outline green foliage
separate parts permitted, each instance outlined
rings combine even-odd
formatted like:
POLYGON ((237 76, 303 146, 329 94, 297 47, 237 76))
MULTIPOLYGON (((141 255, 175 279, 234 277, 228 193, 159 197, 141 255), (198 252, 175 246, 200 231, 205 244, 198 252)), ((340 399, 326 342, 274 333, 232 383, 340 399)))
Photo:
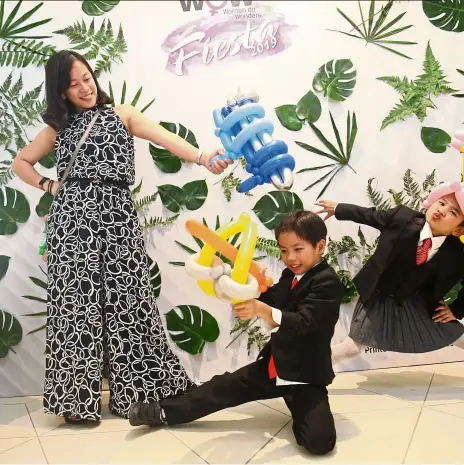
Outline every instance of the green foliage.
POLYGON ((308 190, 320 183, 326 181, 324 186, 318 195, 317 200, 321 197, 330 185, 336 175, 346 166, 347 166, 355 172, 353 168, 349 164, 358 129, 356 119, 356 115, 354 112, 352 121, 349 111, 347 117, 347 130, 345 146, 343 146, 338 129, 332 116, 331 112, 329 112, 333 130, 337 141, 338 149, 331 143, 315 125, 309 123, 314 132, 318 138, 325 146, 329 152, 324 151, 305 143, 296 141, 296 144, 308 151, 325 157, 336 162, 330 164, 322 165, 315 167, 300 169, 298 173, 313 171, 329 168, 329 172, 324 175, 314 182, 304 189, 308 190))
POLYGON ((440 64, 434 56, 429 42, 427 45, 425 59, 423 65, 424 73, 419 76, 414 80, 410 80, 406 77, 401 78, 397 76, 384 76, 377 79, 388 84, 401 95, 400 101, 383 120, 381 130, 393 123, 399 121, 403 121, 407 117, 414 114, 422 122, 426 116, 428 108, 437 108, 431 100, 432 96, 437 97, 443 94, 451 94, 457 91, 448 86, 449 82, 442 70, 440 64))
POLYGON ((303 209, 303 203, 298 195, 289 191, 272 191, 269 192, 259 199, 253 208, 254 212, 263 225, 270 230, 274 230, 285 216, 292 211, 303 209))
POLYGON ((9 265, 10 257, 4 255, 0 255, 0 280, 3 279, 7 272, 9 265))
POLYGON ((34 22, 27 22, 43 5, 43 1, 19 17, 18 13, 23 0, 18 1, 8 16, 6 16, 5 11, 6 0, 0 0, 0 41, 1 45, 0 56, 0 66, 11 66, 21 68, 31 65, 40 66, 44 64, 52 54, 56 52, 55 47, 46 44, 38 39, 45 39, 51 36, 39 36, 31 35, 32 30, 51 21, 51 18, 46 19, 34 22), (26 31, 28 35, 23 35, 26 31))
POLYGON ((0 187, 7 184, 8 182, 14 178, 14 174, 12 170, 11 169, 12 160, 4 160, 0 161, 0 187))
POLYGON ((78 50, 88 60, 97 60, 94 69, 95 73, 98 77, 102 72, 110 72, 113 63, 122 63, 122 55, 127 52, 127 46, 121 25, 117 36, 114 35, 113 29, 110 20, 104 19, 99 29, 95 28, 94 19, 88 27, 83 19, 81 23, 77 22, 61 30, 55 31, 56 34, 60 34, 66 36, 72 45, 74 50, 78 50))
POLYGON ((25 223, 29 219, 30 213, 30 207, 27 199, 23 193, 17 190, 8 187, 0 188, 0 235, 11 235, 16 233, 18 229, 18 223, 25 223))
POLYGON ((153 261, 150 256, 147 255, 149 269, 150 277, 150 281, 153 293, 154 298, 157 299, 161 292, 161 288, 162 282, 161 273, 157 262, 153 261))
POLYGON ((378 242, 378 237, 371 245, 367 242, 361 228, 359 227, 357 241, 350 236, 344 236, 338 241, 329 238, 326 255, 325 256, 327 263, 335 269, 344 287, 345 292, 342 298, 342 303, 346 304, 350 302, 359 295, 352 280, 353 276, 351 270, 346 268, 358 267, 366 263, 374 252, 378 242))
POLYGON ((301 130, 305 122, 312 123, 316 122, 320 117, 322 109, 319 98, 310 90, 298 101, 296 105, 285 104, 275 108, 276 114, 279 120, 284 127, 292 131, 297 131, 301 130))
MULTIPOLYGON (((45 108, 45 101, 40 96, 42 88, 42 84, 30 91, 23 92, 23 83, 22 74, 15 82, 13 79, 13 70, 0 86, 0 147, 6 151, 13 157, 29 142, 25 129, 36 124, 45 108)), ((12 177, 12 172, 5 175, 5 178, 12 177)))
POLYGON ((193 355, 200 354, 203 350, 206 342, 212 342, 216 341, 220 333, 219 327, 216 319, 208 312, 194 305, 181 305, 169 311, 166 315, 167 330, 171 338, 179 348, 193 355), (180 314, 176 310, 180 312, 180 314))
POLYGON ((138 200, 134 200, 134 204, 136 211, 141 211, 145 209, 151 204, 155 202, 158 196, 158 195, 157 191, 156 193, 146 196, 138 200))
POLYGON ((421 127, 421 139, 427 149, 433 153, 444 153, 451 144, 451 136, 447 133, 441 129, 432 127, 421 127))
MULTIPOLYGON (((47 283, 39 278, 29 276, 29 278, 41 291, 45 296, 41 297, 31 295, 27 295, 21 296, 28 300, 38 302, 42 304, 46 305, 47 301, 46 299, 47 283)), ((28 314, 22 315, 28 317, 33 317, 37 318, 46 317, 47 313, 45 310, 39 312, 28 314)), ((39 326, 28 333, 28 335, 44 330, 46 327, 46 323, 44 323, 39 326)), ((47 276, 44 270, 40 266, 39 268, 40 270, 45 277, 47 276)))
POLYGON ((352 62, 348 59, 333 59, 320 67, 313 80, 313 89, 318 92, 323 92, 325 96, 331 100, 341 102, 346 100, 353 92, 354 87, 356 83, 356 71, 352 62))
POLYGON ((119 0, 83 0, 82 5, 82 11, 90 16, 100 16, 110 11, 119 4, 119 0))
MULTIPOLYGON (((157 145, 150 144, 149 147, 150 153, 155 164, 163 173, 175 173, 180 170, 184 161, 180 158, 162 147, 157 145)), ((180 123, 160 122, 160 125, 167 130, 177 135, 195 147, 199 148, 194 133, 180 123)))
MULTIPOLYGON (((118 104, 125 104, 127 88, 127 84, 125 80, 124 80, 121 92, 121 96, 118 104)), ((130 104, 135 107, 136 107, 143 91, 143 87, 140 87, 136 93, 130 104)), ((117 105, 111 81, 110 80, 109 85, 110 98, 112 98, 113 102, 112 107, 117 105)), ((154 98, 140 110, 142 114, 153 104, 156 99, 154 98)))
POLYGON ((156 228, 160 228, 168 226, 172 224, 176 221, 179 216, 178 214, 172 216, 168 218, 156 217, 144 218, 141 222, 141 230, 143 231, 147 229, 156 228))
POLYGON ((358 5, 361 19, 361 23, 358 25, 344 13, 341 9, 337 8, 338 13, 354 28, 350 32, 346 32, 338 30, 330 30, 334 32, 338 32, 351 37, 363 40, 368 44, 373 44, 383 49, 405 58, 411 59, 412 58, 396 50, 393 46, 402 45, 410 45, 417 44, 417 42, 393 40, 387 39, 408 29, 413 25, 408 25, 393 29, 392 27, 402 19, 405 13, 402 13, 386 24, 386 21, 394 2, 390 0, 385 5, 380 8, 380 11, 375 12, 375 0, 371 0, 367 19, 364 19, 364 14, 361 6, 361 2, 358 0, 358 5))
POLYGON ((464 32, 464 0, 423 0, 422 3, 423 11, 433 25, 441 30, 453 32, 457 33, 464 32))
POLYGON ((277 240, 258 237, 256 245, 256 249, 266 254, 266 256, 273 257, 280 259, 281 257, 281 251, 277 240))
MULTIPOLYGON (((464 93, 456 93, 458 94, 453 94, 453 97, 462 98, 464 97, 464 93)), ((456 71, 460 74, 464 76, 464 71, 459 69, 456 69, 456 71)))
POLYGON ((242 334, 247 333, 248 338, 247 341, 247 351, 249 356, 254 345, 260 351, 269 340, 269 335, 265 334, 260 327, 255 325, 256 322, 258 322, 259 318, 256 318, 253 322, 250 320, 241 320, 236 317, 236 322, 230 331, 230 335, 237 333, 239 334, 229 343, 227 347, 228 347, 239 338, 242 334))
POLYGON ((403 188, 400 192, 393 189, 388 189, 387 192, 391 198, 372 187, 373 178, 368 179, 367 194, 372 205, 378 209, 382 210, 386 210, 395 206, 403 205, 418 211, 423 210, 422 204, 428 196, 432 188, 437 185, 436 175, 434 170, 428 175, 422 183, 415 181, 411 169, 407 169, 403 177, 403 188))
POLYGON ((11 349, 14 354, 15 352, 12 347, 18 344, 22 339, 22 329, 21 325, 17 319, 10 313, 0 309, 0 359, 6 357, 11 349))

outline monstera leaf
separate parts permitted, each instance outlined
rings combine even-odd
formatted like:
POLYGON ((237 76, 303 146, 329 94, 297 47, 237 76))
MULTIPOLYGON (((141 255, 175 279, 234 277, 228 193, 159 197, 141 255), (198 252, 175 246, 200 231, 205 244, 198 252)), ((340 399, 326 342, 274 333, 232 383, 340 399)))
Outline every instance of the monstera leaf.
POLYGON ((458 32, 464 32, 464 0, 423 0, 422 3, 423 10, 431 23, 436 27, 445 31, 458 32))
POLYGON ((441 129, 437 128, 429 127, 422 127, 421 132, 421 139, 424 144, 428 150, 434 153, 444 153, 451 144, 451 136, 447 133, 441 129))
POLYGON ((18 344, 22 339, 22 328, 18 320, 11 314, 5 311, 0 310, 0 358, 6 357, 10 349, 15 353, 12 347, 18 344))
POLYGON ((324 96, 326 96, 330 99, 336 101, 344 101, 352 94, 356 81, 356 71, 350 59, 342 59, 338 60, 331 60, 320 67, 313 80, 313 87, 316 92, 324 92, 324 96))
POLYGON ((39 217, 43 217, 48 214, 53 200, 52 196, 46 192, 42 195, 42 196, 39 202, 36 207, 35 211, 39 217))
POLYGON ((153 294, 156 300, 159 297, 161 289, 161 282, 162 284, 160 270, 158 264, 154 261, 148 256, 148 261, 150 273, 150 281, 152 286, 153 294))
POLYGON ((167 328, 171 338, 177 345, 181 349, 193 355, 195 355, 202 352, 206 342, 214 342, 218 337, 220 332, 218 324, 215 318, 205 310, 193 305, 181 305, 169 311, 166 315, 167 328))
POLYGON ((253 208, 253 210, 264 226, 271 230, 274 230, 285 216, 289 213, 296 210, 303 209, 303 204, 300 198, 295 193, 287 191, 272 191, 265 195, 257 202, 253 208))
POLYGON ((119 4, 119 0, 84 0, 82 3, 82 8, 83 12, 90 16, 100 16, 112 10, 112 9, 119 4))
POLYGON ((49 169, 53 168, 56 164, 56 158, 55 151, 51 151, 53 152, 50 152, 41 159, 39 160, 39 164, 43 166, 45 168, 49 169))
POLYGON ((0 255, 0 280, 5 276, 9 266, 9 263, 10 257, 2 255, 0 255))
POLYGON ((0 235, 10 235, 16 233, 18 228, 17 223, 24 223, 29 219, 30 213, 30 209, 29 204, 24 194, 17 190, 7 187, 0 188, 0 235))
MULTIPOLYGON (((162 172, 169 173, 177 173, 181 168, 183 160, 173 154, 164 148, 150 144, 149 149, 155 164, 162 172)), ((160 122, 160 125, 167 130, 179 136, 197 148, 199 147, 196 140, 195 135, 181 124, 176 125, 175 123, 165 122, 160 122)))

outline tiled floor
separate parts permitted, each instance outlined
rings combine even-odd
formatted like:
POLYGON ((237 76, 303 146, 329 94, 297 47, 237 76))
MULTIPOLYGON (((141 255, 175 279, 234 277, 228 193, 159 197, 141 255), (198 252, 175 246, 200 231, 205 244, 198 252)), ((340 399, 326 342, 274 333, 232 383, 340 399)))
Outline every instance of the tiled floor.
POLYGON ((134 463, 189 463, 317 463, 386 464, 464 464, 464 446, 462 442, 464 427, 464 362, 458 363, 339 374, 330 389, 330 398, 338 433, 338 442, 335 452, 323 458, 309 455, 296 445, 293 438, 289 413, 283 401, 276 400, 251 403, 215 414, 191 424, 167 429, 132 428, 127 421, 111 416, 106 409, 101 426, 91 428, 68 426, 61 419, 43 414, 40 398, 22 398, 0 399, 0 463, 62 463, 134 463))

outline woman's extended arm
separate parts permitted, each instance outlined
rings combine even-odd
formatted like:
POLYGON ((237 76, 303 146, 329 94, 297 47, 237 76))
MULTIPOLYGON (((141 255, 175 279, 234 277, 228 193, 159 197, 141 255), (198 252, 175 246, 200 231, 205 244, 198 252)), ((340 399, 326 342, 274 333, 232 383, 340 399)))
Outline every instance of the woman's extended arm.
MULTIPOLYGON (((120 105, 114 109, 126 125, 132 135, 152 142, 163 147, 178 157, 190 162, 197 162, 200 151, 195 147, 181 137, 167 130, 160 125, 152 121, 146 117, 138 110, 130 105, 120 105)), ((223 172, 232 161, 230 160, 220 160, 210 165, 212 158, 217 155, 222 153, 222 150, 217 150, 213 152, 202 152, 201 158, 199 159, 199 163, 215 174, 219 174, 223 172)))

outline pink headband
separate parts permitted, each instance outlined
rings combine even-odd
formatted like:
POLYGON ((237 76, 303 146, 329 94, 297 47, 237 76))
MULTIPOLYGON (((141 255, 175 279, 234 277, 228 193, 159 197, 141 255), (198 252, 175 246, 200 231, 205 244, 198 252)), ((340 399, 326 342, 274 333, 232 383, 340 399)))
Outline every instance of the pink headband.
POLYGON ((451 194, 455 194, 456 199, 462 212, 464 213, 464 183, 456 182, 450 182, 446 183, 443 183, 434 188, 431 192, 428 197, 423 204, 424 208, 429 208, 432 204, 438 200, 443 197, 451 194))

